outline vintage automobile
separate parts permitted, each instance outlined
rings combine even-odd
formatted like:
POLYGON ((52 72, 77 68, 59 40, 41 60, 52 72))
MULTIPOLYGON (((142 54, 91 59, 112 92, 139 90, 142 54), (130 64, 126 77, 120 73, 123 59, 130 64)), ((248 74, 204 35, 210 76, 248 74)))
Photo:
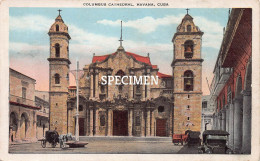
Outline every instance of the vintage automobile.
POLYGON ((188 136, 187 137, 186 141, 188 146, 196 146, 201 144, 200 133, 199 131, 194 131, 188 130, 184 133, 188 136))
POLYGON ((48 130, 50 131, 46 131, 45 134, 45 138, 37 140, 41 142, 41 145, 44 149, 46 146, 46 144, 47 142, 51 144, 52 148, 55 148, 56 146, 59 142, 59 135, 57 131, 53 130, 48 130))
POLYGON ((221 130, 205 130, 203 133, 203 141, 202 145, 198 147, 198 153, 203 154, 201 153, 212 154, 232 154, 232 150, 226 145, 227 143, 228 138, 229 134, 228 132, 221 130))

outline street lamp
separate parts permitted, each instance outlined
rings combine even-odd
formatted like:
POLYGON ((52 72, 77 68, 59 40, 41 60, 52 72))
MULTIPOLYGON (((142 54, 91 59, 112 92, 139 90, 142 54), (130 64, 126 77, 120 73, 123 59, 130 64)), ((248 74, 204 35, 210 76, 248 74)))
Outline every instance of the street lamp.
MULTIPOLYGON (((84 71, 83 70, 79 70, 79 62, 77 59, 76 64, 76 70, 69 71, 73 74, 74 78, 75 76, 76 84, 76 116, 75 114, 76 118, 76 128, 75 139, 77 143, 79 140, 79 84, 78 79, 80 74, 80 78, 84 73, 84 71)), ((67 76, 67 80, 69 80, 68 74, 67 76)))
MULTIPOLYGON (((68 144, 70 148, 74 148, 85 147, 85 145, 89 144, 86 142, 80 142, 79 139, 79 81, 78 79, 82 77, 84 73, 84 70, 79 70, 79 63, 77 59, 76 64, 76 70, 70 71, 74 76, 76 80, 76 95, 77 99, 76 104, 76 129, 75 138, 75 142, 69 142, 65 143, 68 144)), ((67 80, 69 80, 69 76, 67 74, 67 80)), ((87 76, 86 79, 89 79, 87 76)))

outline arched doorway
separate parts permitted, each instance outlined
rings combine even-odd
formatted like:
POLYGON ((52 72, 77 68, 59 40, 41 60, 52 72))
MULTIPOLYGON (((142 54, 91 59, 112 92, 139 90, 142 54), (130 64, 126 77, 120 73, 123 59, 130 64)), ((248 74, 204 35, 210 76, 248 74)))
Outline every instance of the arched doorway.
POLYGON ((27 113, 23 113, 21 116, 21 120, 20 131, 20 136, 21 140, 24 140, 26 137, 27 131, 29 127, 29 119, 27 113))
POLYGON ((17 131, 18 127, 18 116, 15 112, 11 112, 10 114, 9 123, 10 129, 9 127, 10 132, 9 130, 10 137, 10 140, 13 142, 16 136, 17 131))

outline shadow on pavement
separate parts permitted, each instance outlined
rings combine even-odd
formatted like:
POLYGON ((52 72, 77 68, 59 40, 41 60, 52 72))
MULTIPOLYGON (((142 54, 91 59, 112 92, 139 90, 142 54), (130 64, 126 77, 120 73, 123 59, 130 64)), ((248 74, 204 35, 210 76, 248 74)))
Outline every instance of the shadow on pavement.
POLYGON ((198 147, 199 146, 192 146, 184 145, 183 148, 182 148, 176 153, 179 154, 198 154, 198 149, 197 151, 198 147))

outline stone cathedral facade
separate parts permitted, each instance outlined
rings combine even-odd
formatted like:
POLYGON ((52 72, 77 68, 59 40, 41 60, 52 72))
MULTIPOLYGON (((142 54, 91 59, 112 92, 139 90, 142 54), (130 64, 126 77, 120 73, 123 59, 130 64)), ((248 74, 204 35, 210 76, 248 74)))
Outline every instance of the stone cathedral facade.
MULTIPOLYGON (((201 119, 201 65, 202 61, 200 51, 202 32, 194 24, 191 16, 188 13, 183 19, 177 30, 173 38, 174 52, 174 59, 172 64, 173 72, 173 76, 165 74, 159 72, 158 66, 152 64, 149 55, 143 56, 130 52, 126 51, 121 43, 114 53, 99 56, 93 55, 92 63, 86 65, 83 69, 84 73, 79 80, 79 132, 80 136, 170 136, 174 133, 184 133, 187 129, 200 131, 201 119), (101 80, 102 76, 118 76, 121 78, 125 76, 152 76, 158 78, 158 84, 144 84, 144 79, 141 84, 136 85, 128 84, 123 84, 117 85, 113 81, 111 85, 102 85, 101 80)), ((60 134, 70 133, 75 134, 76 94, 76 86, 69 86, 68 80, 70 60, 69 59, 69 43, 70 37, 67 28, 59 14, 49 31, 50 41, 50 58, 48 58, 50 65, 50 130, 56 129, 60 134)))

